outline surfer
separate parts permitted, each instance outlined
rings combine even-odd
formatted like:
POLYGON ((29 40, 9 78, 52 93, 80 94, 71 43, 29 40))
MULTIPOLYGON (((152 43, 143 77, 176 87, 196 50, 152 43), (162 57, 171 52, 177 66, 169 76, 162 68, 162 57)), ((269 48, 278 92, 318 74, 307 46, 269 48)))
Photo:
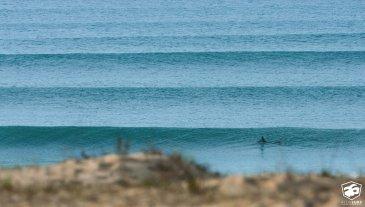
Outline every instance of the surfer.
POLYGON ((258 142, 261 144, 266 144, 267 142, 263 136, 262 136, 260 140, 258 142))
POLYGON ((268 141, 262 136, 260 140, 257 142, 261 145, 268 144, 274 144, 281 145, 282 143, 282 141, 281 140, 275 141, 268 141))

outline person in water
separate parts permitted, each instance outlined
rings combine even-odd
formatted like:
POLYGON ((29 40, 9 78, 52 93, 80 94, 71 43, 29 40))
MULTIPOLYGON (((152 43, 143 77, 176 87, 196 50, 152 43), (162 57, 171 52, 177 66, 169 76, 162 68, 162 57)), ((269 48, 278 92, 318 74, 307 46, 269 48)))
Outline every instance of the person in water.
POLYGON ((268 141, 262 136, 260 140, 257 142, 260 144, 268 144, 268 143, 272 144, 276 144, 281 145, 282 143, 282 141, 281 140, 277 141, 269 141, 271 142, 268 141))
POLYGON ((262 136, 260 140, 259 139, 259 143, 267 143, 267 142, 263 136, 262 136))

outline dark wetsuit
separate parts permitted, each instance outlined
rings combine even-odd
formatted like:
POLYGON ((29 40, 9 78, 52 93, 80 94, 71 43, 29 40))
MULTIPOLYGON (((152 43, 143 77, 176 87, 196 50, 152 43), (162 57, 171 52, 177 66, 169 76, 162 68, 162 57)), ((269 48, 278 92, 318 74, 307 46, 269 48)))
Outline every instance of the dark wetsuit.
POLYGON ((263 135, 259 141, 257 141, 261 144, 264 144, 268 142, 264 139, 263 135))

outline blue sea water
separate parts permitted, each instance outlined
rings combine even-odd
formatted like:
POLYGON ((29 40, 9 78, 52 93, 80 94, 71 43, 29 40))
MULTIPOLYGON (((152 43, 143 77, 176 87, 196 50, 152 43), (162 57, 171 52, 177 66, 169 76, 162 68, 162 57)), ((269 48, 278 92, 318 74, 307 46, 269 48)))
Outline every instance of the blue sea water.
POLYGON ((0 166, 25 165, 35 163, 46 164, 62 160, 70 156, 77 156, 82 149, 92 154, 112 151, 115 137, 122 136, 131 140, 133 150, 138 151, 152 144, 169 152, 177 150, 222 172, 245 173, 285 170, 289 168, 305 172, 326 169, 344 173, 356 173, 365 171, 365 12, 365 4, 363 0, 335 1, 324 0, 312 1, 281 0, 235 1, 181 1, 177 0, 97 1, 55 1, 39 0, 19 1, 1 0, 0 8, 0 166), (261 146, 255 142, 262 136, 282 144, 261 146))

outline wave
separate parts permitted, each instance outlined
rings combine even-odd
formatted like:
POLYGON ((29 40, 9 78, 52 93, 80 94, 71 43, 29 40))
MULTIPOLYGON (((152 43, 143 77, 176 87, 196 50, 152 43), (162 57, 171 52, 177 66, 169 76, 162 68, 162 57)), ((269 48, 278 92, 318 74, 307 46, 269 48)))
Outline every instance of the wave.
POLYGON ((182 52, 160 53, 116 53, 112 54, 100 53, 48 54, 28 54, 0 55, 0 77, 0 87, 134 87, 221 87, 256 86, 356 86, 365 85, 365 81, 363 73, 365 65, 365 51, 295 52, 286 51, 272 52, 182 52))
POLYGON ((315 21, 311 20, 291 21, 279 21, 275 20, 269 21, 222 21, 217 19, 208 21, 178 22, 147 22, 114 22, 116 21, 106 22, 101 21, 89 23, 81 22, 69 23, 65 22, 59 23, 55 22, 31 23, 14 23, 0 22, 0 39, 30 39, 35 38, 39 39, 46 38, 68 38, 114 37, 159 36, 201 36, 224 35, 253 35, 264 34, 273 35, 296 34, 310 34, 314 35, 337 34, 354 34, 364 32, 365 21, 357 20, 339 20, 315 21))
POLYGON ((0 87, 0 99, 2 104, 10 104, 19 102, 25 104, 30 102, 42 104, 51 103, 56 100, 60 103, 64 102, 104 104, 107 105, 138 102, 140 104, 170 104, 174 105, 205 104, 208 106, 212 104, 227 104, 227 108, 231 104, 253 106, 257 104, 264 106, 285 105, 306 105, 311 103, 326 104, 336 104, 351 105, 355 106, 360 105, 364 102, 365 92, 365 86, 339 86, 335 87, 321 86, 314 86, 292 87, 282 86, 280 87, 102 87, 98 88, 92 87, 0 87))
POLYGON ((148 148, 148 142, 152 141, 161 146, 166 145, 170 147, 176 144, 185 144, 211 146, 228 145, 234 143, 239 143, 248 146, 257 145, 257 140, 263 136, 272 141, 281 141, 283 146, 312 147, 338 147, 339 144, 346 144, 348 147, 356 145, 365 146, 365 129, 326 129, 304 128, 279 127, 275 128, 169 128, 159 127, 155 128, 147 127, 94 127, 60 126, 56 127, 16 126, 0 126, 0 140, 1 144, 0 148, 4 148, 18 146, 40 146, 56 144, 60 146, 68 145, 76 147, 95 147, 94 145, 112 144, 119 137, 133 142, 137 145, 144 145, 148 148))
MULTIPOLYGON (((361 38, 365 36, 364 32, 350 32, 346 33, 303 33, 270 34, 227 34, 205 35, 198 35, 194 34, 190 35, 163 35, 151 36, 147 35, 125 36, 110 36, 112 37, 105 36, 101 36, 71 37, 52 37, 42 38, 38 37, 34 38, 23 38, 5 39, 12 42, 17 40, 22 41, 45 41, 49 40, 56 41, 63 41, 67 40, 74 41, 83 41, 81 40, 98 42, 99 41, 111 41, 130 40, 137 39, 135 40, 158 39, 209 39, 216 40, 223 39, 221 40, 252 39, 256 39, 263 38, 272 39, 272 38, 293 40, 294 39, 299 39, 330 38, 345 38, 349 37, 356 38, 361 38)), ((6 40, 1 38, 0 38, 0 40, 6 40)))
POLYGON ((364 51, 364 41, 365 33, 356 33, 354 34, 336 34, 310 35, 306 34, 294 35, 224 35, 202 36, 167 36, 157 37, 151 36, 129 37, 114 37, 80 38, 59 38, 37 39, 30 39, 0 40, 0 51, 4 54, 20 54, 24 53, 29 54, 35 53, 39 54, 50 53, 110 53, 119 53, 124 52, 128 53, 159 52, 211 52, 240 51, 364 51))
POLYGON ((301 62, 309 62, 313 65, 313 62, 328 62, 333 60, 350 62, 349 61, 365 62, 365 51, 227 51, 223 52, 166 52, 116 53, 71 53, 49 54, 0 54, 1 65, 17 64, 23 62, 48 60, 51 61, 59 61, 61 65, 64 61, 68 61, 77 60, 85 62, 94 62, 103 60, 108 61, 117 61, 121 64, 126 63, 159 63, 161 64, 167 62, 173 63, 186 62, 199 62, 208 64, 211 63, 217 64, 219 63, 224 64, 228 62, 234 63, 237 62, 252 62, 283 60, 301 62))
POLYGON ((83 104, 89 105, 93 104, 108 107, 123 107, 123 104, 129 105, 137 102, 142 108, 154 106, 159 108, 165 105, 178 106, 204 106, 202 105, 210 106, 226 104, 226 107, 238 106, 256 107, 255 105, 259 105, 271 108, 277 106, 305 106, 309 104, 319 104, 318 107, 329 107, 335 104, 351 107, 356 109, 364 103, 365 91, 365 86, 338 86, 334 87, 322 86, 317 87, 313 86, 293 87, 282 86, 280 87, 97 87, 10 87, 0 87, 0 103, 4 106, 9 106, 13 104, 38 104, 42 105, 59 104, 66 106, 68 102, 78 105, 83 104))
POLYGON ((188 99, 194 98, 199 99, 203 98, 217 99, 221 99, 225 98, 227 100, 232 99, 237 100, 257 97, 266 98, 274 98, 279 100, 290 99, 296 96, 296 100, 303 98, 307 101, 320 99, 327 100, 335 99, 341 97, 343 101, 356 99, 361 100, 365 95, 365 86, 338 86, 334 87, 328 86, 312 86, 290 87, 286 86, 266 87, 259 87, 252 86, 248 87, 0 87, 0 95, 5 96, 4 100, 6 103, 6 97, 21 97, 23 99, 28 96, 42 96, 49 97, 50 93, 54 97, 78 97, 82 94, 84 98, 91 98, 99 96, 118 97, 123 99, 136 98, 138 97, 142 99, 149 98, 155 98, 188 99))
POLYGON ((36 164, 51 164, 72 157, 80 157, 81 152, 91 155, 97 155, 114 152, 117 138, 121 137, 125 141, 130 142, 130 152, 145 150, 153 147, 169 153, 178 151, 189 157, 193 157, 199 162, 207 165, 212 169, 222 172, 247 173, 255 173, 265 171, 279 171, 278 166, 282 166, 282 170, 289 168, 306 172, 323 170, 323 168, 344 173, 353 173, 363 169, 363 159, 365 140, 365 129, 322 129, 300 128, 241 128, 237 129, 229 128, 142 128, 138 127, 132 128, 100 127, 51 127, 1 126, 0 131, 0 166, 12 166, 36 164), (257 143, 262 135, 273 144, 261 145, 257 143), (303 157, 300 163, 296 157, 303 157), (342 163, 351 163, 349 166, 342 163))
POLYGON ((96 126, 100 125, 138 127, 148 126, 165 127, 211 127, 218 128, 233 127, 237 128, 246 127, 264 127, 283 126, 323 128, 364 128, 364 113, 363 108, 365 100, 365 86, 354 86, 352 87, 241 87, 161 88, 150 87, 146 88, 0 88, 0 125, 36 125, 53 126, 57 125, 96 126))
POLYGON ((101 56, 121 57, 136 56, 161 56, 165 55, 167 56, 171 55, 182 56, 187 56, 191 55, 198 56, 217 56, 234 57, 238 55, 280 55, 278 56, 285 55, 311 55, 309 54, 332 56, 337 54, 341 54, 345 55, 347 54, 352 55, 350 54, 364 55, 365 51, 356 51, 348 50, 350 51, 343 50, 345 51, 204 51, 194 51, 188 52, 190 51, 180 52, 141 52, 135 53, 131 52, 115 53, 106 53, 108 52, 100 53, 41 53, 7 54, 0 54, 0 57, 71 57, 75 56, 76 57, 101 56))
MULTIPOLYGON (((212 19, 208 21, 197 20, 195 21, 148 21, 133 22, 125 21, 124 22, 118 21, 107 21, 85 22, 27 22, 29 23, 21 22, 0 22, 1 30, 17 29, 16 30, 32 28, 34 33, 38 29, 47 29, 48 31, 51 29, 68 29, 83 28, 89 31, 92 29, 109 28, 118 28, 118 30, 123 29, 122 27, 133 28, 144 28, 152 27, 158 30, 164 28, 170 30, 170 31, 176 29, 183 33, 179 27, 183 27, 187 29, 195 29, 195 27, 200 27, 200 29, 207 29, 209 28, 214 31, 217 27, 224 32, 241 29, 251 29, 251 31, 243 31, 246 32, 251 32, 256 29, 266 29, 264 27, 277 31, 284 29, 290 29, 294 30, 300 28, 304 31, 308 32, 312 32, 315 27, 316 34, 326 34, 326 31, 330 29, 336 33, 348 33, 340 29, 348 29, 349 33, 354 33, 355 29, 363 30, 357 27, 365 24, 364 20, 345 20, 341 19, 316 21, 316 20, 258 20, 252 21, 212 19), (326 30, 320 30, 320 28, 324 29, 326 30)), ((286 30, 281 32, 288 32, 286 30)), ((200 34, 198 32, 193 34, 200 34)))

